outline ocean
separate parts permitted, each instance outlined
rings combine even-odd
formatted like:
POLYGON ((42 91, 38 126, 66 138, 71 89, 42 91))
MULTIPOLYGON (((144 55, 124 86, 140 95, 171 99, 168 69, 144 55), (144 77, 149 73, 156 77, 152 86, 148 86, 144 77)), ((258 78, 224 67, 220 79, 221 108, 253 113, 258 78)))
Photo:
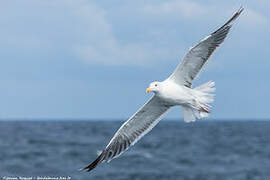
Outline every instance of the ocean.
POLYGON ((174 121, 162 120, 151 132, 144 137, 136 144, 118 158, 114 159, 109 163, 104 163, 100 165, 90 173, 77 170, 93 161, 97 157, 97 153, 105 147, 122 122, 118 121, 0 121, 0 179, 11 180, 17 180, 21 179, 30 180, 65 180, 169 180, 270 180, 270 121, 198 121, 194 123, 185 123, 180 120, 174 121))

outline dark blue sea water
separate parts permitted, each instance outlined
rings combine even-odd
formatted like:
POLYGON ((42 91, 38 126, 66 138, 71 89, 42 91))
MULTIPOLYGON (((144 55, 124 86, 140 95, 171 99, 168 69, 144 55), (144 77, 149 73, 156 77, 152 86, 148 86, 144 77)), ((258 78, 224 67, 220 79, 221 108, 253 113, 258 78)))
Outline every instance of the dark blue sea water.
POLYGON ((240 122, 202 121, 187 124, 180 121, 163 121, 129 150, 118 158, 113 160, 109 163, 103 163, 90 173, 78 171, 78 169, 83 167, 95 159, 97 155, 97 151, 103 149, 121 124, 121 122, 117 122, 65 121, 61 122, 49 121, 36 122, 26 121, 24 122, 0 122, 0 179, 4 177, 14 177, 19 176, 36 178, 37 177, 66 177, 73 180, 190 180, 270 180, 270 122, 265 121, 253 122, 242 121, 240 122))

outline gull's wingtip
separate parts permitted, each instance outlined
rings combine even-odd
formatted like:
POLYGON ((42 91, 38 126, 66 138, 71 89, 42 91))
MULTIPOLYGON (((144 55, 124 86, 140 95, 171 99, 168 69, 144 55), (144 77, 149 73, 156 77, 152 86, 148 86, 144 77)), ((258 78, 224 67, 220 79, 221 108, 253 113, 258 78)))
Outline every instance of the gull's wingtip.
POLYGON ((245 8, 241 5, 238 11, 236 12, 239 14, 241 14, 244 9, 245 8))
POLYGON ((242 5, 241 5, 237 12, 233 15, 233 17, 225 24, 229 25, 240 16, 240 15, 243 11, 244 9, 242 5))
POLYGON ((221 27, 217 30, 210 35, 212 35, 218 32, 224 28, 229 26, 229 29, 231 27, 233 23, 240 15, 244 9, 241 5, 237 12, 235 12, 231 18, 221 27))
POLYGON ((245 8, 244 9, 243 5, 241 5, 238 11, 238 13, 241 13, 245 8))
POLYGON ((96 166, 102 162, 103 162, 103 161, 105 157, 105 153, 104 152, 100 154, 97 158, 97 159, 87 166, 83 168, 79 169, 79 171, 84 171, 85 169, 88 173, 89 172, 95 168, 96 166))

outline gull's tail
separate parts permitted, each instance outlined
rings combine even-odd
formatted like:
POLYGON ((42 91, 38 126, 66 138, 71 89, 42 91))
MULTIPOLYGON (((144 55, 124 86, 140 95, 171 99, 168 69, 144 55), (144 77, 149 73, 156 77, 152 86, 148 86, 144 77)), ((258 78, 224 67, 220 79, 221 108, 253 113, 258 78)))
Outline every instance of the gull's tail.
POLYGON ((208 105, 214 101, 214 94, 210 94, 215 91, 214 85, 215 87, 215 82, 211 81, 194 88, 194 95, 196 98, 196 102, 193 107, 186 106, 182 106, 182 113, 186 122, 192 122, 196 120, 197 119, 208 117, 211 111, 210 109, 210 105, 208 105))

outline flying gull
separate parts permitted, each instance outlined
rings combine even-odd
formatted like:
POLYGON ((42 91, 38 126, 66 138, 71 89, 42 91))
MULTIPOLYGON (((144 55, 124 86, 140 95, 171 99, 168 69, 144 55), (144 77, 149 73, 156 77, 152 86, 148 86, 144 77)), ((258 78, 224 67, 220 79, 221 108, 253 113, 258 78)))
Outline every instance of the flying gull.
POLYGON ((199 73, 206 62, 214 51, 225 39, 233 23, 243 11, 242 6, 232 17, 232 18, 216 31, 202 40, 196 45, 190 48, 189 52, 185 56, 181 63, 177 67, 170 77, 161 82, 152 82, 146 90, 147 93, 154 92, 154 94, 151 99, 147 101, 145 105, 142 107, 120 127, 106 147, 94 162, 82 169, 83 170, 91 171, 93 169, 99 164, 104 161, 108 162, 122 154, 125 151, 151 130, 161 119, 172 106, 182 106, 182 112, 185 122, 191 122, 201 118, 208 117, 210 113, 210 103, 212 103, 214 98, 212 93, 216 90, 214 87, 215 83, 211 81, 199 86, 195 88, 192 88, 192 82, 199 73))

